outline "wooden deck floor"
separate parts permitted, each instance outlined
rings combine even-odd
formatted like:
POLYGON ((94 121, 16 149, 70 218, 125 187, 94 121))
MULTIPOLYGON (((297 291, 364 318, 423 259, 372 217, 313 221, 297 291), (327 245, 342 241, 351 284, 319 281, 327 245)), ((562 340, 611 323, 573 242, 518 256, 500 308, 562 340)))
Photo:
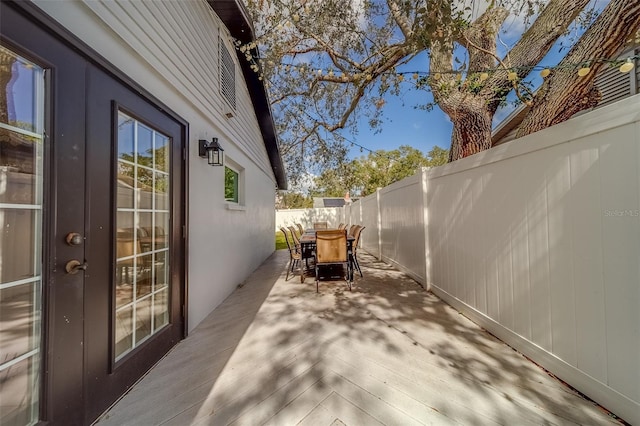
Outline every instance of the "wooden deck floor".
POLYGON ((185 340, 175 348, 117 404, 99 420, 98 425, 225 425, 229 424, 312 425, 411 425, 415 424, 512 425, 618 424, 596 405, 582 398, 405 276, 362 252, 363 278, 357 277, 353 291, 349 293, 344 282, 321 282, 319 295, 312 278, 303 284, 295 278, 284 281, 287 252, 279 251, 268 260, 185 340))

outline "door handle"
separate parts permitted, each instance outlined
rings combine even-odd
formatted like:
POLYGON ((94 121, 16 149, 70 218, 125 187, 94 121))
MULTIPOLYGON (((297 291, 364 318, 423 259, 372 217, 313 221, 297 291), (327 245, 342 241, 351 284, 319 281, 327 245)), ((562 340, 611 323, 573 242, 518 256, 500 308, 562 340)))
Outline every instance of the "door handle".
POLYGON ((83 243, 83 238, 81 234, 74 232, 72 232, 66 235, 65 239, 66 243, 71 246, 75 246, 79 245, 83 243))
POLYGON ((65 266, 65 269, 68 274, 76 274, 81 270, 86 271, 87 267, 88 267, 88 263, 84 262, 85 263, 81 263, 77 260, 73 259, 73 260, 68 261, 65 266))

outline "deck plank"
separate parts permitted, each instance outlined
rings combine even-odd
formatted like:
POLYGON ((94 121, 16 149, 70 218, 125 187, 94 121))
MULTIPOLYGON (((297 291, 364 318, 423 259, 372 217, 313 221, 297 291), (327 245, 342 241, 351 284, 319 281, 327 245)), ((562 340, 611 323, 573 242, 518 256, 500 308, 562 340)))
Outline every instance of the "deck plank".
POLYGON ((187 339, 181 342, 97 422, 97 426, 148 425, 171 425, 180 426, 246 424, 292 425, 423 424, 539 425, 589 424, 594 425, 618 424, 604 412, 460 314, 406 276, 363 252, 360 257, 364 278, 357 276, 353 292, 348 291, 343 281, 324 282, 318 295, 311 279, 304 283, 294 278, 285 281, 287 252, 278 252, 270 258, 196 328, 187 339))

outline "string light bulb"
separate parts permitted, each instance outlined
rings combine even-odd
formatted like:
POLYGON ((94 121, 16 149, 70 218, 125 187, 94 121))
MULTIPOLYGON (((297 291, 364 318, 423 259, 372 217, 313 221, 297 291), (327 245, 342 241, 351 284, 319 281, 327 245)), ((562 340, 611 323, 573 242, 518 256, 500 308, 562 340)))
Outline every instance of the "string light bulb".
POLYGON ((587 75, 591 70, 591 68, 587 66, 584 66, 578 70, 578 75, 581 77, 583 77, 587 75))
POLYGON ((489 76, 490 75, 486 72, 482 72, 484 73, 481 73, 479 78, 481 82, 483 82, 487 80, 489 76))
POLYGON ((548 68, 544 68, 540 73, 540 76, 543 78, 545 78, 549 76, 551 72, 552 71, 548 68))
POLYGON ((622 73, 627 73, 631 71, 635 66, 635 65, 631 58, 628 58, 624 64, 623 64, 619 67, 619 71, 622 73))
POLYGON ((518 78, 518 76, 516 72, 512 71, 508 73, 508 80, 514 82, 512 81, 516 81, 518 78))

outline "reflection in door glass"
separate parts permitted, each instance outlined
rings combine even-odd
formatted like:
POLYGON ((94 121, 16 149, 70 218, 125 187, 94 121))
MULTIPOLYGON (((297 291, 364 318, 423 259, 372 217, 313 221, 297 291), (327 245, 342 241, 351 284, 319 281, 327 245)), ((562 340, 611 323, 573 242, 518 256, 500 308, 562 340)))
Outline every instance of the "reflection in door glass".
POLYGON ((114 327, 115 360, 117 361, 168 324, 169 303, 167 289, 169 273, 169 248, 168 243, 170 211, 170 171, 167 153, 171 139, 148 126, 119 111, 118 122, 117 176, 116 225, 116 253, 114 327))
POLYGON ((44 87, 43 70, 0 45, 0 230, 0 328, 0 424, 22 426, 37 423, 40 382, 40 369, 42 262, 41 256, 42 246, 43 132, 44 87))

